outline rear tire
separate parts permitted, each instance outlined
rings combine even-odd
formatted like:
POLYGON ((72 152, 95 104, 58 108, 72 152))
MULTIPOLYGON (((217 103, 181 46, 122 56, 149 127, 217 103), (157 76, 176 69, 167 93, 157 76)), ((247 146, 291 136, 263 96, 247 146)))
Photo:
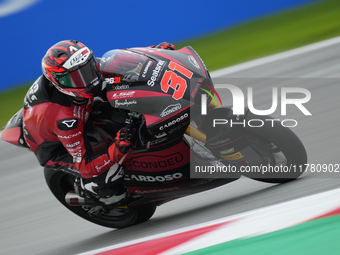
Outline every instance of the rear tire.
POLYGON ((69 206, 65 201, 65 196, 69 191, 74 190, 73 185, 75 177, 67 172, 57 171, 45 168, 44 171, 46 181, 51 191, 56 198, 67 208, 74 213, 83 218, 91 222, 105 227, 114 228, 123 228, 131 226, 140 223, 144 222, 151 218, 154 213, 156 209, 156 205, 150 204, 140 206, 128 207, 127 209, 121 208, 116 208, 112 209, 109 213, 98 215, 90 215, 86 210, 81 207, 77 207, 69 206))
POLYGON ((302 175, 305 169, 305 165, 307 162, 307 154, 304 146, 300 140, 292 130, 281 125, 281 123, 273 122, 275 127, 272 127, 272 121, 264 121, 267 119, 274 119, 269 116, 258 116, 249 112, 246 117, 246 122, 251 119, 261 119, 264 123, 263 127, 245 127, 246 140, 253 149, 266 160, 269 165, 274 166, 286 166, 285 170, 291 169, 287 172, 281 171, 272 173, 268 173, 264 176, 263 174, 245 173, 243 175, 256 180, 269 183, 284 183, 295 180, 302 175))

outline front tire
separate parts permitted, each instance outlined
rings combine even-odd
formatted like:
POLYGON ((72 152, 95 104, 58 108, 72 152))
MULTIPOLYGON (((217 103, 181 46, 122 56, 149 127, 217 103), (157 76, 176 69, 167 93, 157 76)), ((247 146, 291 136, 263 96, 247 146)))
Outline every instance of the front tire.
POLYGON ((293 131, 286 127, 282 127, 281 123, 273 122, 275 127, 272 127, 272 121, 266 121, 266 119, 274 119, 269 116, 258 116, 249 112, 246 117, 247 124, 250 119, 259 119, 263 121, 264 125, 261 127, 252 127, 246 126, 245 130, 246 136, 246 140, 252 149, 256 151, 262 158, 264 158, 267 164, 281 170, 277 172, 266 173, 265 175, 256 173, 244 173, 243 175, 259 181, 271 183, 284 183, 295 180, 302 175, 305 169, 305 165, 307 162, 307 154, 304 146, 300 140, 293 131))
POLYGON ((131 226, 140 223, 144 222, 151 218, 154 213, 156 209, 156 205, 152 204, 123 208, 115 208, 111 210, 107 213, 98 215, 90 215, 86 210, 81 207, 75 206, 69 206, 65 201, 65 196, 69 191, 74 190, 73 186, 75 177, 70 174, 65 172, 52 170, 47 168, 44 169, 45 179, 51 191, 56 198, 66 207, 71 211, 81 217, 91 222, 105 227, 114 228, 123 228, 131 226))

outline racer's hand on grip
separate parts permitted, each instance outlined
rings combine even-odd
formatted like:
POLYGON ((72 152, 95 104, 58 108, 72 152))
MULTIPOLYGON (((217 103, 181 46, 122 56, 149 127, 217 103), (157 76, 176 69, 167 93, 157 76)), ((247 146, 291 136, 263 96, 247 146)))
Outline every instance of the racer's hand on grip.
POLYGON ((132 144, 132 141, 134 137, 135 129, 131 127, 126 126, 122 128, 121 128, 119 132, 117 134, 115 140, 116 145, 121 152, 126 153, 132 144))
POLYGON ((124 127, 120 129, 111 145, 109 146, 108 151, 108 155, 111 161, 114 162, 119 162, 119 161, 128 150, 132 144, 132 142, 134 135, 134 129, 130 127, 124 127))
POLYGON ((172 44, 165 42, 163 42, 161 43, 156 46, 148 46, 151 48, 157 48, 162 49, 175 50, 175 46, 172 44))

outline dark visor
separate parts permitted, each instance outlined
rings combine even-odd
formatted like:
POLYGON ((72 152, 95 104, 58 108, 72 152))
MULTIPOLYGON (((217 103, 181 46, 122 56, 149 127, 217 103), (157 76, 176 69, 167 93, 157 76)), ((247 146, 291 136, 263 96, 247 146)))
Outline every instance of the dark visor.
POLYGON ((100 82, 99 81, 101 76, 99 71, 96 65, 94 58, 92 58, 89 62, 77 69, 67 74, 63 75, 57 75, 55 79, 61 87, 66 88, 73 88, 77 89, 85 88, 92 85, 97 85, 96 81, 100 82))

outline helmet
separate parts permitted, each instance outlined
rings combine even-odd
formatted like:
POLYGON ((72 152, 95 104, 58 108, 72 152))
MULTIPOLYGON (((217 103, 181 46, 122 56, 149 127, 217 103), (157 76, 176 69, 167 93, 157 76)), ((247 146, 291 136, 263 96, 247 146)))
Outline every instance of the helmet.
POLYGON ((42 70, 45 76, 58 90, 67 95, 80 98, 90 98, 99 94, 101 90, 101 75, 98 63, 97 63, 93 53, 90 49, 80 42, 73 40, 64 40, 52 46, 46 53, 42 60, 42 70))

